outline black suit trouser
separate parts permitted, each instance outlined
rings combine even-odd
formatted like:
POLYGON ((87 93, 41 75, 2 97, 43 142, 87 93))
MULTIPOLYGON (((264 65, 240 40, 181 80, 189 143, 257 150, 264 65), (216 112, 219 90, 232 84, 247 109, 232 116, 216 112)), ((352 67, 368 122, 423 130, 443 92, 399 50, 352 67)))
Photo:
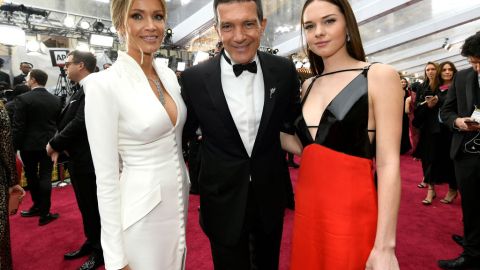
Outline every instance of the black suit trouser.
POLYGON ((253 189, 250 182, 249 192, 245 216, 246 215, 242 232, 239 242, 233 246, 227 246, 210 241, 214 266, 214 270, 278 270, 280 248, 283 226, 283 217, 275 222, 273 231, 267 232, 265 231, 260 214, 258 204, 256 201, 253 189))
POLYGON ((23 162, 25 174, 28 186, 30 190, 33 203, 32 209, 38 209, 41 216, 47 215, 50 211, 51 203, 51 189, 52 191, 51 180, 53 165, 51 158, 47 156, 46 150, 37 150, 33 151, 23 150, 19 152, 23 162))
POLYGON ((464 227, 464 234, 465 238, 464 247, 465 254, 478 258, 480 258, 480 155, 473 155, 463 154, 461 157, 454 160, 456 177, 458 182, 459 190, 461 195, 461 199, 464 227))
POLYGON ((84 172, 74 168, 74 164, 69 164, 71 181, 75 194, 78 206, 82 216, 84 232, 87 240, 84 244, 85 248, 92 248, 98 255, 102 255, 102 251, 100 239, 101 226, 100 221, 100 217, 98 207, 96 177, 94 172, 84 172))

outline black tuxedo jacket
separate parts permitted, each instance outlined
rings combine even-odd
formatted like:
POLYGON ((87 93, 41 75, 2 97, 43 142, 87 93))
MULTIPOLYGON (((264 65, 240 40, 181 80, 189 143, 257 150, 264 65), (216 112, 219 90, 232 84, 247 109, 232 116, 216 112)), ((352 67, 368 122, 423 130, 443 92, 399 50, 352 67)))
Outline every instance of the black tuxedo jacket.
POLYGON ((258 131, 251 156, 249 157, 230 112, 223 91, 221 81, 220 60, 221 54, 208 61, 188 69, 182 73, 182 93, 189 112, 184 130, 185 137, 193 137, 198 126, 202 129, 201 164, 199 176, 201 223, 205 232, 212 241, 229 245, 237 243, 244 223, 244 216, 247 202, 250 180, 260 209, 262 224, 267 232, 273 230, 277 223, 282 221, 286 200, 285 181, 290 180, 284 153, 281 148, 279 136, 281 131, 294 134, 293 122, 299 111, 299 82, 294 64, 287 59, 260 52, 258 54, 264 78, 265 91, 264 106, 258 131))
POLYGON ((38 150, 44 150, 49 140, 52 138, 56 131, 56 121, 61 110, 61 102, 59 98, 50 93, 44 88, 36 88, 17 97, 15 102, 15 106, 13 126, 13 135, 15 148, 21 150, 35 151, 38 150))
POLYGON ((455 76, 453 82, 448 91, 447 98, 442 108, 441 109, 440 116, 445 125, 447 125, 453 131, 452 144, 450 154, 451 158, 455 159, 462 150, 464 143, 464 139, 466 132, 460 132, 454 128, 454 122, 457 117, 470 117, 474 109, 474 105, 479 106, 478 102, 479 98, 479 87, 477 74, 472 68, 460 71, 455 76))
POLYGON ((85 173, 90 172, 94 172, 94 168, 89 145, 85 123, 85 116, 84 112, 85 102, 85 95, 82 87, 77 90, 70 100, 69 104, 63 109, 57 123, 58 130, 54 137, 50 140, 50 144, 53 149, 59 152, 67 151, 71 162, 69 168, 85 173))
POLYGON ((24 83, 26 80, 26 78, 27 74, 23 74, 22 72, 22 74, 15 76, 13 82, 13 87, 17 86, 16 85, 24 83))

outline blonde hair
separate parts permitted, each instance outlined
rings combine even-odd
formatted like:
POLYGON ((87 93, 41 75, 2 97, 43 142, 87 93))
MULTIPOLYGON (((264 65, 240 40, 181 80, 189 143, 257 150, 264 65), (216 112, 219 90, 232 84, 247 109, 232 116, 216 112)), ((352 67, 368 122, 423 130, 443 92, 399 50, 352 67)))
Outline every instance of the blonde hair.
MULTIPOLYGON (((121 39, 126 40, 127 29, 128 29, 127 25, 128 15, 135 0, 110 0, 110 12, 113 25, 117 31, 118 34, 121 39)), ((158 0, 162 7, 164 14, 164 21, 166 22, 167 17, 167 13, 166 4, 165 0, 158 0)), ((141 63, 143 63, 143 54, 144 56, 143 50, 139 47, 142 56, 141 59, 141 63)))

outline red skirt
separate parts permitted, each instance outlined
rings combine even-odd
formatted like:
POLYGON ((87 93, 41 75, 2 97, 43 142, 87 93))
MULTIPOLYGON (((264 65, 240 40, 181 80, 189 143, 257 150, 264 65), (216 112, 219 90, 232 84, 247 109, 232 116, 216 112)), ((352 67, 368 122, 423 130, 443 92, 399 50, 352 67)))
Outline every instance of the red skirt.
POLYGON ((303 152, 295 194, 295 212, 292 245, 291 270, 364 270, 369 255, 374 245, 377 221, 377 191, 374 183, 373 166, 372 160, 353 156, 338 152, 317 144, 311 144, 305 148, 303 152))

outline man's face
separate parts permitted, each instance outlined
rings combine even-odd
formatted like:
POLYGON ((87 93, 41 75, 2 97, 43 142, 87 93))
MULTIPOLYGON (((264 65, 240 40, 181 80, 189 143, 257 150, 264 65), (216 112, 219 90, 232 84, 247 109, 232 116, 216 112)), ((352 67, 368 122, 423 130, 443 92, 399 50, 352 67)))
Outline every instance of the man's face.
POLYGON ((65 63, 65 70, 68 78, 73 81, 78 82, 79 80, 80 67, 82 63, 75 62, 74 59, 73 55, 69 55, 66 60, 65 63))
POLYGON ((468 61, 472 66, 475 71, 479 74, 480 74, 480 57, 468 57, 468 61))
POLYGON ((216 30, 220 39, 223 43, 224 48, 235 63, 244 64, 248 63, 252 61, 260 45, 260 40, 266 25, 266 19, 263 19, 260 23, 257 13, 256 5, 254 1, 250 1, 246 2, 235 2, 219 4, 217 7, 217 13, 218 21, 216 26, 216 30))
POLYGON ((20 67, 21 71, 25 74, 28 74, 31 70, 31 66, 28 64, 24 64, 26 63, 20 65, 20 67))

